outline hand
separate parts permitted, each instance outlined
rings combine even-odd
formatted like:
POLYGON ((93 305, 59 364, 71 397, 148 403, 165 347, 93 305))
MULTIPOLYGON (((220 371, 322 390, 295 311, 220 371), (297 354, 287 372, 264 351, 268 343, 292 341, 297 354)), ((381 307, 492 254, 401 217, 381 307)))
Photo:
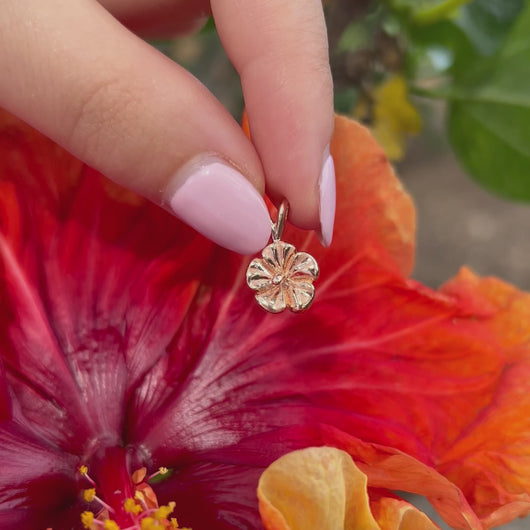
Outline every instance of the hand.
POLYGON ((270 232, 269 217, 262 196, 265 188, 275 202, 287 197, 290 204, 290 221, 300 227, 319 231, 325 245, 331 241, 335 202, 333 165, 327 149, 333 129, 332 86, 329 68, 326 33, 320 0, 212 0, 208 2, 201 0, 75 0, 4 0, 0 5, 0 104, 58 142, 80 159, 122 185, 136 191, 169 210, 215 242, 241 253, 255 253, 266 245, 270 232), (252 144, 226 110, 199 81, 122 25, 119 20, 137 32, 164 32, 191 28, 198 18, 211 12, 225 49, 240 76, 252 133, 252 144))

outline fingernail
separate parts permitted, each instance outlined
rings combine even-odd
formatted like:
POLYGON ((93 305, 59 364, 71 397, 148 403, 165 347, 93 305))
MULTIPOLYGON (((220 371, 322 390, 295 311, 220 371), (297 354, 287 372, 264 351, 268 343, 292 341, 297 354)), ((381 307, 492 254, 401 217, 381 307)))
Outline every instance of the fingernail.
POLYGON ((254 254, 267 245, 271 231, 271 223, 269 213, 263 199, 254 187, 244 176, 228 163, 212 157, 197 161, 193 161, 182 169, 175 177, 177 187, 170 198, 169 203, 170 207, 177 217, 214 242, 226 248, 242 254, 254 254))
POLYGON ((336 195, 335 174, 334 163, 328 147, 325 152, 324 157, 324 161, 319 181, 320 203, 320 238, 322 243, 325 247, 329 247, 332 241, 336 204, 336 195))

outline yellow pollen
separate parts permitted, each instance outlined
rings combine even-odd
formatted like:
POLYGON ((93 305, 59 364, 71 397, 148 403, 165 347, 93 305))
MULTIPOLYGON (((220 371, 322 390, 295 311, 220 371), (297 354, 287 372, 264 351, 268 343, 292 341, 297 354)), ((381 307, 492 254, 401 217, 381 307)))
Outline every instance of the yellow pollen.
POLYGON ((160 521, 167 518, 173 511, 175 506, 175 502, 171 502, 166 506, 162 506, 157 509, 154 515, 156 519, 156 520, 160 521))
POLYGON ((166 467, 160 467, 158 470, 159 473, 163 475, 168 473, 168 468, 166 467))
POLYGON ((133 498, 127 498, 124 503, 124 508, 127 513, 131 513, 137 515, 143 510, 143 508, 135 502, 133 498))
POLYGON ((88 471, 88 469, 86 465, 81 465, 78 470, 81 475, 87 475, 88 471))
POLYGON ((173 518, 170 519, 171 528, 177 528, 178 530, 178 524, 177 519, 173 517, 173 518))
POLYGON ((88 511, 84 511, 81 515, 81 521, 85 529, 90 529, 92 525, 94 520, 94 516, 93 512, 88 511))
POLYGON ((104 530, 120 530, 119 526, 118 525, 115 521, 111 520, 106 520, 103 526, 104 530))
POLYGON ((141 530, 156 530, 158 526, 159 529, 160 528, 158 524, 156 522, 154 518, 150 517, 146 517, 141 520, 141 530))
POLYGON ((96 493, 96 492, 95 488, 89 488, 91 489, 87 489, 83 490, 83 496, 85 501, 87 502, 91 502, 94 500, 96 493))

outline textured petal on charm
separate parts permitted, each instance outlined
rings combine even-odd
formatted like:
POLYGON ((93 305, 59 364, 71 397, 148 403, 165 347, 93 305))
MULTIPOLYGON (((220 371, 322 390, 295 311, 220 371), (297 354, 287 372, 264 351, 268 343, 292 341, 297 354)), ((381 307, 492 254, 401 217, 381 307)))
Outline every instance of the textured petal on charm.
POLYGON ((272 313, 278 313, 284 311, 287 307, 285 294, 285 290, 279 285, 272 285, 269 289, 264 289, 257 293, 255 297, 260 306, 272 313))
POLYGON ((294 286, 290 286, 290 288, 286 289, 287 305, 294 312, 298 312, 307 309, 311 304, 314 298, 315 290, 313 284, 308 281, 298 281, 294 286))
POLYGON ((319 269, 314 257, 304 252, 298 253, 293 245, 276 240, 262 251, 263 259, 255 258, 250 264, 247 270, 247 283, 250 288, 257 291, 256 299, 263 308, 274 313, 281 312, 287 307, 296 312, 301 311, 309 307, 314 297, 314 289, 311 283, 318 277, 319 269))
POLYGON ((290 268, 289 276, 291 280, 299 281, 297 280, 307 281, 309 276, 313 280, 317 278, 319 274, 319 268, 315 259, 309 254, 305 252, 298 252, 295 256, 290 268))
POLYGON ((276 273, 275 268, 266 261, 259 258, 255 258, 250 262, 246 275, 247 283, 250 288, 254 290, 259 290, 268 286, 276 273))
POLYGON ((278 274, 288 269, 292 260, 296 253, 296 249, 293 245, 280 241, 276 241, 266 247, 262 252, 263 259, 278 269, 278 274))

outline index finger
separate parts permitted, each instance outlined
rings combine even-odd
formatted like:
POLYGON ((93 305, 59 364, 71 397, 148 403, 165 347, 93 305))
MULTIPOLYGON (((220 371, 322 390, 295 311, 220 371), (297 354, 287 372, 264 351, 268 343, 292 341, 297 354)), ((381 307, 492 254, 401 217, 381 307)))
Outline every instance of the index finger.
POLYGON ((300 227, 319 230, 324 244, 329 245, 332 235, 335 204, 335 188, 333 164, 328 148, 333 128, 333 94, 328 55, 326 28, 320 0, 271 0, 256 2, 225 0, 211 0, 211 6, 221 40, 241 79, 252 138, 264 167, 269 195, 277 201, 284 197, 289 200, 292 222, 300 227))

